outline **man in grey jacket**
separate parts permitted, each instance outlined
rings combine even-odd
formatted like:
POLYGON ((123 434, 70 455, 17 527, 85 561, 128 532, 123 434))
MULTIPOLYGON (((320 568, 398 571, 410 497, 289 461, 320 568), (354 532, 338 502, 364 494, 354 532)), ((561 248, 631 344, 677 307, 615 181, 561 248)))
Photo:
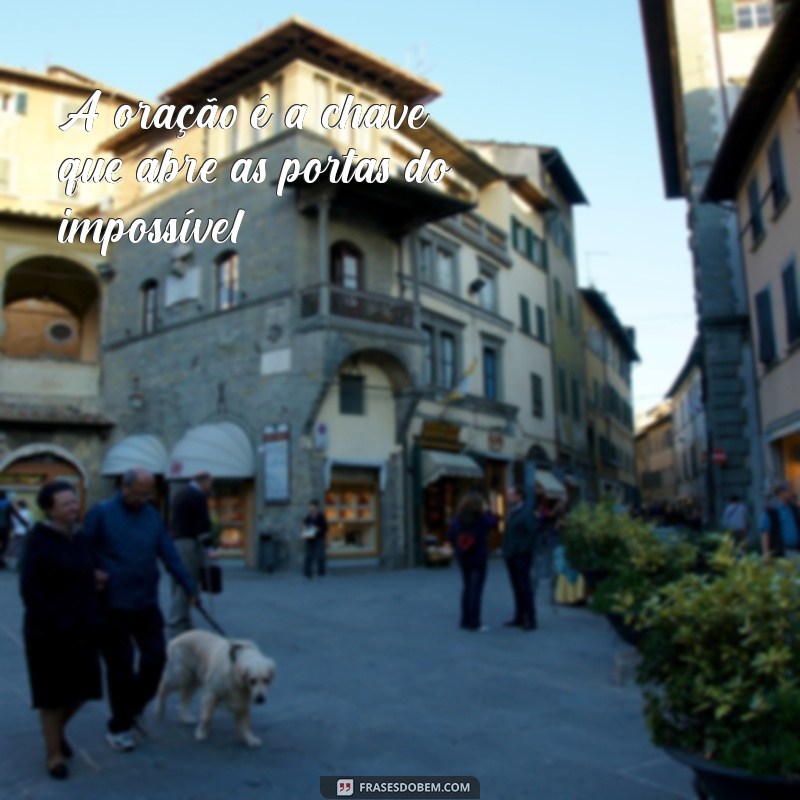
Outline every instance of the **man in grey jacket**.
POLYGON ((514 599, 515 608, 514 617, 504 624, 510 627, 518 627, 524 631, 534 630, 537 626, 535 603, 531 580, 531 570, 537 535, 536 522, 531 508, 524 503, 524 490, 516 484, 507 489, 507 512, 502 550, 506 563, 514 599))

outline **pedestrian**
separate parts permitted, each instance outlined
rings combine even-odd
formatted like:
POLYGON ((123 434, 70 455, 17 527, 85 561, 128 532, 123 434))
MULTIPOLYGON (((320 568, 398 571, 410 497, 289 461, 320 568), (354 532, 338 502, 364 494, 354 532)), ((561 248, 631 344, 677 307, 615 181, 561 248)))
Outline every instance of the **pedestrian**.
POLYGON ((136 744, 131 731, 135 727, 141 731, 140 715, 157 690, 166 658, 163 616, 158 604, 159 560, 186 591, 193 605, 199 605, 197 587, 184 566, 158 512, 150 502, 154 491, 154 477, 144 469, 131 469, 123 475, 119 490, 109 499, 94 506, 86 517, 85 530, 94 553, 95 567, 108 579, 100 603, 105 616, 101 636, 101 653, 106 666, 106 675, 111 713, 106 738, 113 750, 132 751, 136 744))
POLYGON ((536 543, 536 525, 532 510, 524 504, 524 491, 519 485, 511 485, 507 491, 507 512, 502 550, 506 563, 514 599, 515 611, 513 617, 504 624, 510 627, 518 627, 526 632, 537 628, 537 619, 531 579, 531 569, 536 543))
MULTIPOLYGON (((209 472, 203 471, 193 476, 189 484, 177 491, 171 505, 170 531, 177 551, 188 573, 197 584, 201 583, 200 572, 208 565, 209 549, 212 543, 211 530, 212 525, 208 505, 208 497, 211 492, 213 481, 209 472)), ((171 582, 171 602, 168 620, 168 632, 171 639, 192 627, 190 616, 190 598, 179 581, 173 578, 171 582)))
POLYGON ((32 514, 25 499, 20 499, 15 503, 16 515, 13 520, 13 526, 11 540, 7 549, 6 558, 13 561, 15 566, 19 564, 24 548, 25 538, 27 534, 32 527, 34 522, 32 514))
POLYGON ((771 556, 778 557, 792 557, 797 558, 800 547, 800 512, 792 499, 791 485, 784 480, 780 480, 773 486, 772 499, 762 514, 759 523, 759 530, 763 557, 768 560, 771 556))
POLYGON ((746 505, 740 499, 737 495, 731 495, 724 509, 721 524, 723 529, 729 531, 733 534, 736 541, 740 544, 744 543, 747 539, 748 527, 748 514, 746 505))
POLYGON ((497 518, 492 514, 484 497, 478 491, 469 491, 461 499, 449 529, 448 536, 454 550, 462 575, 461 615, 460 626, 464 630, 484 632, 490 629, 481 623, 481 610, 482 594, 487 573, 489 532, 497 525, 497 518))
POLYGON ((0 569, 6 568, 6 563, 5 558, 8 548, 12 526, 19 517, 18 513, 8 496, 6 490, 0 488, 0 569))
POLYGON ((72 757, 73 751, 65 735, 66 725, 86 700, 101 699, 102 688, 98 646, 99 613, 93 560, 87 539, 77 531, 78 501, 73 485, 59 480, 44 484, 38 494, 37 503, 46 517, 45 521, 37 522, 29 533, 20 575, 20 589, 25 610, 24 623, 24 642, 33 708, 38 709, 45 744, 47 769, 52 778, 65 779, 70 775, 65 759, 72 757))
POLYGON ((311 500, 308 507, 308 513, 303 521, 303 538, 305 543, 304 572, 305 576, 310 579, 313 577, 313 568, 316 563, 317 573, 320 577, 325 576, 326 562, 327 521, 321 510, 318 500, 311 500))

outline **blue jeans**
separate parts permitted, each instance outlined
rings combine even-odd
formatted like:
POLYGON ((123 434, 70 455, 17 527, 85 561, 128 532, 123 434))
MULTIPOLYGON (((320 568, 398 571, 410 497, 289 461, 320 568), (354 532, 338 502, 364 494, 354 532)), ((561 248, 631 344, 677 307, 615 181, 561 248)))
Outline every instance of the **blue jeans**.
POLYGON ((474 563, 463 559, 458 559, 462 574, 463 584, 461 603, 461 627, 468 629, 478 629, 481 625, 481 605, 483 589, 487 572, 487 566, 485 562, 474 563))

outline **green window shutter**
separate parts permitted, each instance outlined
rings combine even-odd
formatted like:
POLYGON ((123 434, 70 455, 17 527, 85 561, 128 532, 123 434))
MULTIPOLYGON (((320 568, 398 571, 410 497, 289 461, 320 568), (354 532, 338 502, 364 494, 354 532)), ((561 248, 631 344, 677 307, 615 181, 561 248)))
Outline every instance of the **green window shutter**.
POLYGON ((27 108, 27 94, 24 92, 19 92, 16 96, 16 113, 20 115, 25 115, 27 108))
POLYGON ((736 29, 736 22, 735 15, 734 0, 715 0, 716 10, 717 24, 719 31, 728 31, 736 29))
POLYGON ((541 241, 542 253, 542 258, 541 262, 542 267, 546 270, 548 269, 548 243, 545 239, 541 241))

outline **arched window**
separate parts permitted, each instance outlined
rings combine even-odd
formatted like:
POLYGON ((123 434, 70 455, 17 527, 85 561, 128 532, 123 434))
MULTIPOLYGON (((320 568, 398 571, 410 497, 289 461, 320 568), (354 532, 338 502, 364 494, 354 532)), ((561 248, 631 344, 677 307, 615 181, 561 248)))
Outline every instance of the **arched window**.
POLYGON ((142 301, 142 334, 148 334, 154 332, 157 326, 158 298, 158 283, 154 280, 149 280, 141 285, 142 301))
POLYGON ((217 303, 217 309, 222 311, 236 307, 239 303, 240 298, 239 281, 239 260, 238 253, 234 251, 227 251, 216 260, 216 276, 215 280, 217 303))
POLYGON ((342 241, 336 243, 331 247, 330 270, 330 278, 332 284, 349 290, 358 291, 363 289, 363 254, 356 246, 349 242, 342 241))

